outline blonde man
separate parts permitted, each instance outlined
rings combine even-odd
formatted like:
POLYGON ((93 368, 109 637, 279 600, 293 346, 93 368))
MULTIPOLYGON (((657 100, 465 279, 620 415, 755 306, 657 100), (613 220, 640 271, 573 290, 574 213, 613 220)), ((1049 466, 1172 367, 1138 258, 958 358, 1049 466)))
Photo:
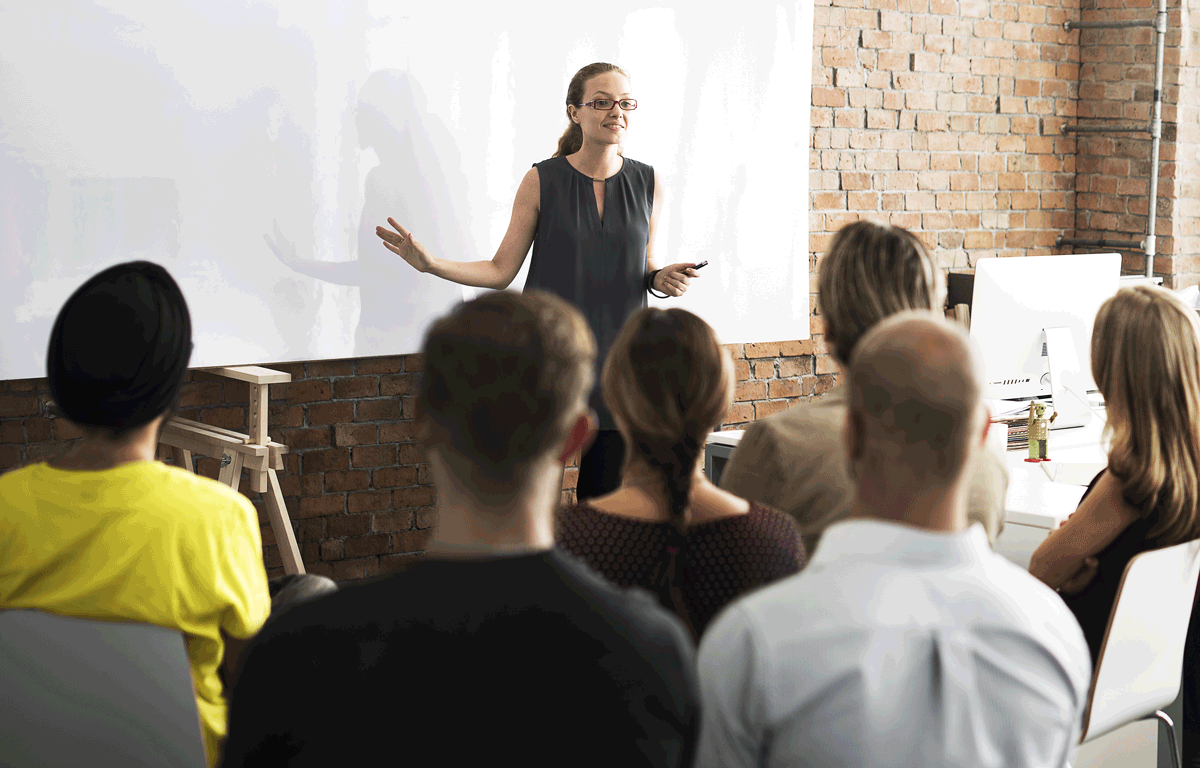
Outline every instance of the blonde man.
MULTIPOLYGON (((789 513, 799 524, 810 554, 824 529, 849 514, 854 490, 840 438, 848 407, 846 390, 840 385, 818 400, 798 405, 782 413, 751 424, 722 475, 721 487, 743 498, 789 513)), ((864 220, 846 225, 837 234, 819 266, 818 304, 825 326, 825 340, 834 361, 843 372, 858 341, 876 322, 903 310, 940 310, 945 302, 945 281, 939 268, 916 236, 904 229, 864 220)), ((978 453, 970 469, 969 520, 981 523, 992 542, 1003 527, 1003 504, 1007 486, 1007 471, 1001 457, 986 451, 978 453)))
POLYGON ((968 468, 974 455, 986 449, 987 413, 980 401, 982 378, 963 331, 928 311, 903 313, 880 323, 857 344, 849 371, 845 453, 857 493, 849 517, 829 527, 806 570, 735 602, 709 629, 699 651, 703 719, 698 766, 872 766, 876 768, 974 766, 1063 766, 1075 752, 1091 674, 1086 642, 1074 618, 1052 590, 990 549, 982 528, 967 523, 968 468))

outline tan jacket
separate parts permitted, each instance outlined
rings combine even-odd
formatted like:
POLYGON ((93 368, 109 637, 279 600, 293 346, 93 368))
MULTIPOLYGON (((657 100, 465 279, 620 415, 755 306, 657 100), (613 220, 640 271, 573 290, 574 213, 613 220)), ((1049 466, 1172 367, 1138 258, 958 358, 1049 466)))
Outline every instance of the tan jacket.
MULTIPOLYGON (((848 405, 845 388, 839 386, 820 399, 795 406, 784 412, 753 423, 749 426, 721 476, 721 487, 740 497, 786 512, 796 520, 811 553, 822 531, 829 525, 848 516, 854 499, 855 486, 848 472, 843 430, 848 405)), ((1007 469, 1002 459, 990 450, 980 450, 973 460, 968 506, 968 519, 982 523, 990 541, 994 542, 1004 525, 1004 503, 1008 482, 1007 469)))

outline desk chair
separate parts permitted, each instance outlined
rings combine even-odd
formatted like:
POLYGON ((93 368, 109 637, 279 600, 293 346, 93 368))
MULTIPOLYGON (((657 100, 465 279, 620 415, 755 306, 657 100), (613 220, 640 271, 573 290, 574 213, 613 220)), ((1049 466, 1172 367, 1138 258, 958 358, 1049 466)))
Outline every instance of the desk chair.
POLYGON ((79 619, 33 610, 1 610, 0 615, 0 766, 7 768, 48 768, 52 766, 170 766, 206 768, 205 750, 183 635, 178 631, 147 624, 79 619))
POLYGON ((1173 766, 1179 768, 1178 742, 1172 719, 1162 711, 1179 696, 1185 644, 1200 571, 1200 541, 1193 541, 1139 554, 1132 559, 1124 572, 1096 666, 1085 714, 1080 744, 1090 741, 1137 720, 1157 718, 1166 725, 1173 766))

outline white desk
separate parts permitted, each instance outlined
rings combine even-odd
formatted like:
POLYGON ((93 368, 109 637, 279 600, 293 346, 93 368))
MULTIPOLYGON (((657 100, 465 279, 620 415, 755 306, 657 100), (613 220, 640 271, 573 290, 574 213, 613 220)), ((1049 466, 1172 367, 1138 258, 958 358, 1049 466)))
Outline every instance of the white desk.
POLYGON ((1028 568, 1031 555, 1037 547, 1077 506, 1087 484, 1106 463, 1107 457, 1099 443, 1103 422, 1094 418, 1090 426, 1050 431, 1047 452, 1052 461, 1039 463, 1026 462, 1027 450, 1007 452, 1005 457, 1009 473, 1009 485, 1005 501, 1006 523, 993 546, 995 550, 1023 568, 1028 568), (1051 481, 1051 474, 1066 482, 1051 481))
MULTIPOLYGON (((1106 456, 1099 443, 1103 422, 1095 419, 1086 427, 1050 431, 1048 453, 1052 461, 1032 464, 1023 460, 1029 455, 1026 450, 1006 452, 1005 459, 1009 474, 1009 484, 1005 502, 1006 524, 994 544, 995 550, 1023 568, 1028 568, 1033 551, 1077 506, 1088 482, 1106 464, 1106 456), (1050 479, 1052 474, 1070 482, 1055 482, 1050 479)), ((741 430, 710 433, 705 445, 705 474, 715 482, 719 482, 721 470, 745 433, 741 430)))

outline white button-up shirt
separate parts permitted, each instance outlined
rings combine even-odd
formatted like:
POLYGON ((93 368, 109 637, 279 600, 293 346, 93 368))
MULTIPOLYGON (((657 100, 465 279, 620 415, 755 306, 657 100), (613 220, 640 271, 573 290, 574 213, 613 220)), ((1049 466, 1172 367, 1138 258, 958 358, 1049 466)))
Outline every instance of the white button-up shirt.
POLYGON ((1082 630, 1055 592, 990 549, 981 525, 960 533, 940 533, 878 520, 851 519, 828 527, 807 569, 731 604, 706 631, 698 654, 703 702, 698 766, 870 766, 874 767, 1063 766, 1076 752, 1091 676, 1090 656, 1082 630))

